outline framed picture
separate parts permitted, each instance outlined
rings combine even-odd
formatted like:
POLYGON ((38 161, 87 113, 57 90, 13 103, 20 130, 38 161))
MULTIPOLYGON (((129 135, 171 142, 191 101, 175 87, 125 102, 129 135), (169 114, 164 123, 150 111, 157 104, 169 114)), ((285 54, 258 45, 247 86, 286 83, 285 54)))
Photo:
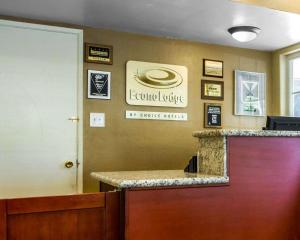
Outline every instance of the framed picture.
POLYGON ((88 98, 95 99, 111 99, 111 73, 109 72, 90 70, 88 70, 88 98))
POLYGON ((256 116, 266 116, 266 86, 265 88, 266 82, 266 74, 264 73, 251 72, 235 70, 235 102, 234 113, 235 115, 256 116))
POLYGON ((207 128, 222 128, 222 106, 221 104, 211 103, 205 103, 204 106, 204 127, 207 128))
POLYGON ((103 45, 86 43, 85 46, 85 61, 88 62, 92 63, 109 64, 113 64, 113 47, 108 45, 103 45))
POLYGON ((216 60, 204 59, 203 60, 203 76, 214 77, 219 78, 223 78, 223 61, 216 60))
POLYGON ((202 99, 215 100, 224 100, 224 82, 219 81, 205 80, 201 80, 201 97, 202 99))

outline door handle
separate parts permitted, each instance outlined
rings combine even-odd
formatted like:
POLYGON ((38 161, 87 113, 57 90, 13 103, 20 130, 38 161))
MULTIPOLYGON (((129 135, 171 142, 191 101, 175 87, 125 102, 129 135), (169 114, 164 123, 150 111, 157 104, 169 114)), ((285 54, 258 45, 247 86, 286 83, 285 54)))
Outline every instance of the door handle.
POLYGON ((66 161, 65 163, 65 167, 68 168, 72 168, 74 165, 75 164, 71 161, 66 161))
POLYGON ((73 117, 75 116, 69 118, 67 119, 73 122, 79 122, 79 117, 73 117))

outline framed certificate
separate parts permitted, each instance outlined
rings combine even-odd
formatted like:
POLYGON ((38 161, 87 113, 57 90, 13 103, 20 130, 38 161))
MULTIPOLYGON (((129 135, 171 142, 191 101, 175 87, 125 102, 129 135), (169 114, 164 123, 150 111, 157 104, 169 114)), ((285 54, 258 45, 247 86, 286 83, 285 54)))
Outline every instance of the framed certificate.
POLYGON ((266 116, 266 73, 251 72, 235 70, 235 90, 234 113, 235 115, 254 116, 266 116))
POLYGON ((201 80, 201 97, 202 99, 213 100, 224 100, 224 83, 220 81, 205 80, 201 80))
POLYGON ((223 78, 223 61, 216 60, 204 59, 203 60, 203 76, 214 77, 219 78, 223 78))
POLYGON ((90 70, 88 70, 88 98, 95 99, 111 99, 111 73, 109 72, 90 70))

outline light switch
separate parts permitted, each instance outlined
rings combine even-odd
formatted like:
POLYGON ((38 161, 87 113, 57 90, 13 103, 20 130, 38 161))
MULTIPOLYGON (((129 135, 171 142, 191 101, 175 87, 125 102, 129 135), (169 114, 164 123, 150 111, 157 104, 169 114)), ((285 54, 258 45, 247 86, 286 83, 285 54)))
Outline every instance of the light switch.
POLYGON ((105 113, 90 113, 90 127, 105 127, 105 113))

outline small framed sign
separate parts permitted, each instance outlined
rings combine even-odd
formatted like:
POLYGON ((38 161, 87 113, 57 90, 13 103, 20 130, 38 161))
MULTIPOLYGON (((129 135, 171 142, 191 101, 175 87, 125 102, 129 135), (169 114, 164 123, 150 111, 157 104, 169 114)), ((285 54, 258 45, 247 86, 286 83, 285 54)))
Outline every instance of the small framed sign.
POLYGON ((235 92, 234 113, 235 115, 254 116, 266 116, 266 73, 251 72, 235 70, 235 92))
POLYGON ((88 70, 88 98, 95 99, 111 99, 111 73, 109 72, 98 71, 92 70, 88 70))
POLYGON ((204 59, 203 60, 203 76, 214 77, 219 78, 223 78, 223 61, 216 60, 204 59))
POLYGON ((103 45, 86 43, 85 46, 85 61, 88 62, 92 63, 109 64, 113 64, 113 47, 108 45, 103 45))
POLYGON ((202 99, 215 100, 224 100, 224 82, 219 81, 205 80, 201 80, 201 97, 202 99))
POLYGON ((222 106, 221 104, 209 103, 205 103, 204 105, 204 109, 205 113, 204 114, 205 118, 204 127, 207 128, 222 128, 222 106))

